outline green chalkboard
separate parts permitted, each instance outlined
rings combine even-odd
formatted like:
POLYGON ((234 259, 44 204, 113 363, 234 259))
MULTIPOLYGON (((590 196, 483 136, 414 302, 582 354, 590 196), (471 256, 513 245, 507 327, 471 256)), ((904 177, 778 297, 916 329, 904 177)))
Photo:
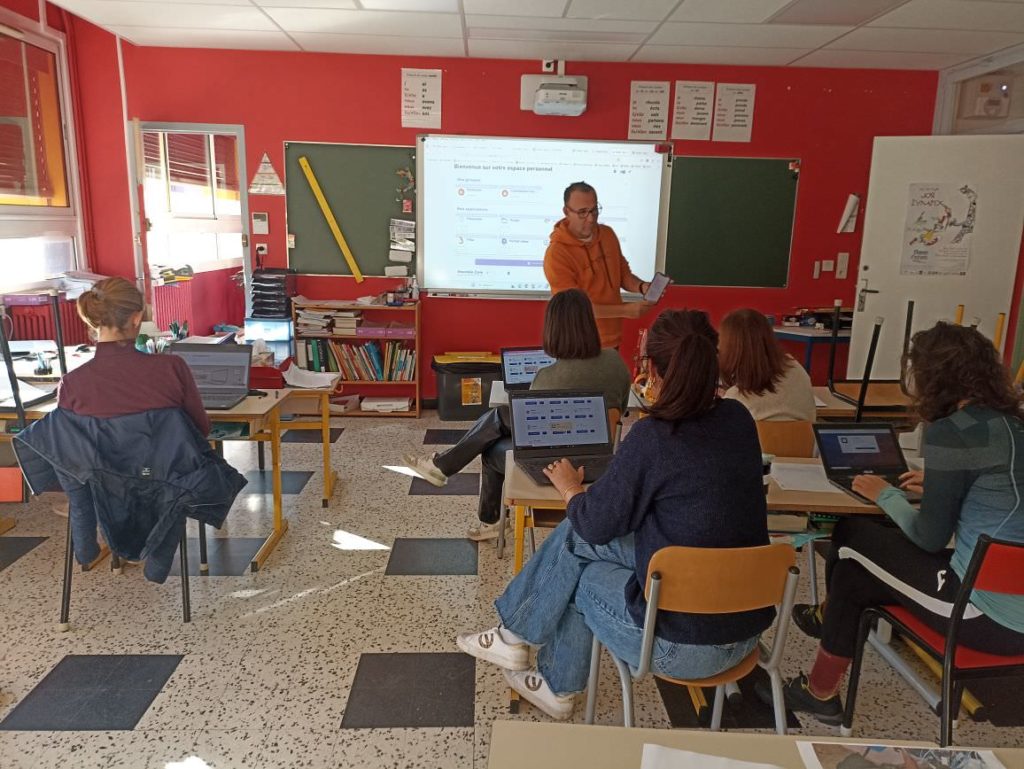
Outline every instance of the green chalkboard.
POLYGON ((669 218, 666 245, 666 272, 678 285, 786 287, 799 172, 790 168, 795 159, 692 157, 676 156, 672 161, 669 218))
MULTIPOLYGON (((388 260, 390 239, 389 224, 391 218, 414 219, 414 214, 403 214, 398 190, 406 185, 406 180, 395 173, 402 169, 415 170, 414 147, 287 142, 285 146, 285 178, 288 234, 294 236, 294 247, 289 250, 289 266, 302 274, 352 275, 299 163, 299 157, 306 157, 360 269, 365 276, 383 276, 385 267, 393 263, 388 260)), ((414 197, 411 190, 406 197, 414 197)))

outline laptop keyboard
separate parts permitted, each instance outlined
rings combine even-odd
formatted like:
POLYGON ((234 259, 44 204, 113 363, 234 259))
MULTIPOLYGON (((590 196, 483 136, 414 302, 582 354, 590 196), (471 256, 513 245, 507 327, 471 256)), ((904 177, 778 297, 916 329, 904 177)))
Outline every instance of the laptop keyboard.
MULTIPOLYGON (((606 470, 612 458, 611 456, 595 456, 580 460, 569 460, 573 467, 577 468, 582 465, 584 469, 584 483, 591 483, 597 480, 606 470)), ((551 485, 550 480, 544 475, 543 470, 552 460, 539 458, 537 459, 519 459, 515 462, 537 483, 543 485, 551 485)))

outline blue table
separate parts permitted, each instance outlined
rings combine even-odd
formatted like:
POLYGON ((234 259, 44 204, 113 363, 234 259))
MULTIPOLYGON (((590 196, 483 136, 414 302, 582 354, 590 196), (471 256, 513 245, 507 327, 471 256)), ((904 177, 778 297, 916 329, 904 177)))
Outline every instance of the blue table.
MULTIPOLYGON (((830 342, 832 335, 831 330, 817 329, 806 327, 773 327, 774 334, 778 339, 805 344, 804 369, 810 374, 813 355, 813 349, 816 344, 823 344, 827 346, 830 342)), ((850 340, 850 331, 846 329, 841 329, 838 334, 837 343, 849 345, 850 340)))

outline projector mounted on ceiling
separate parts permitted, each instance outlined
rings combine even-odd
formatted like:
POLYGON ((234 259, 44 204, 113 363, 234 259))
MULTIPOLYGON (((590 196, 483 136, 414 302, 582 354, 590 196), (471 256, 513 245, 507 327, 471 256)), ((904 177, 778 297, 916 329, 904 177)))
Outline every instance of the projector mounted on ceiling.
POLYGON ((530 110, 539 115, 562 116, 579 116, 586 110, 587 98, 587 78, 582 76, 536 75, 523 75, 521 86, 521 109, 530 110))

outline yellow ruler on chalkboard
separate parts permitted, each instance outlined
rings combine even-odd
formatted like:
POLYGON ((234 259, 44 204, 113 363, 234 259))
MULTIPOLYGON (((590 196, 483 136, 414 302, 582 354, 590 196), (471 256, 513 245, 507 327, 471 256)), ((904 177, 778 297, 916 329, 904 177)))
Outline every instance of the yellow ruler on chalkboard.
POLYGON ((308 160, 305 156, 301 156, 298 161, 334 237, 357 283, 363 282, 364 277, 346 241, 338 223, 325 197, 308 160))

